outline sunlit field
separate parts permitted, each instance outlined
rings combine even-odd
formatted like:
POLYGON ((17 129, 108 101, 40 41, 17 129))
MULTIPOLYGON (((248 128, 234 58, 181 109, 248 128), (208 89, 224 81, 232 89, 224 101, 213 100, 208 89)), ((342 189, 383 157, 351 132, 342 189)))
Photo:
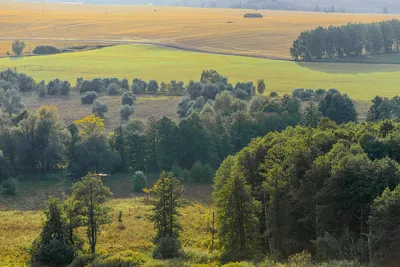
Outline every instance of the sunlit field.
POLYGON ((331 63, 300 63, 291 61, 273 60, 245 57, 211 54, 185 51, 148 45, 120 45, 89 51, 54 55, 17 58, 6 58, 0 59, 0 69, 13 68, 32 76, 38 81, 43 79, 47 81, 57 78, 68 80, 74 85, 77 77, 82 77, 86 79, 98 77, 114 77, 132 79, 136 77, 147 80, 155 79, 159 82, 163 81, 180 80, 187 82, 191 80, 199 80, 201 72, 205 69, 215 69, 223 75, 229 78, 230 82, 235 83, 239 81, 251 81, 255 82, 259 79, 264 79, 267 84, 267 93, 275 91, 280 94, 291 93, 293 89, 298 88, 326 89, 335 88, 350 95, 354 100, 370 100, 376 95, 391 97, 398 94, 398 90, 400 65, 396 64, 331 63))
POLYGON ((293 41, 301 31, 319 26, 338 25, 345 24, 349 22, 365 22, 387 20, 400 16, 396 15, 372 14, 354 14, 272 11, 262 10, 257 11, 265 16, 261 19, 243 19, 244 12, 254 12, 254 10, 192 8, 174 7, 132 6, 91 5, 44 3, 22 3, 7 1, 1 1, 0 16, 0 55, 5 55, 6 51, 11 51, 11 43, 13 38, 25 39, 30 44, 27 48, 33 49, 36 44, 58 44, 65 47, 69 43, 77 44, 90 42, 99 44, 113 42, 145 42, 175 46, 182 48, 202 50, 206 51, 276 58, 289 58, 289 49, 293 41))

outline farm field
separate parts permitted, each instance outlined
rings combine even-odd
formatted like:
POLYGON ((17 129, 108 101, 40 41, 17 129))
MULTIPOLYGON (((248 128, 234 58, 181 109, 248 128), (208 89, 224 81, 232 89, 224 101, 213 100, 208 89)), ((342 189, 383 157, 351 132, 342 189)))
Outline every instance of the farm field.
POLYGON ((386 20, 394 18, 400 18, 400 15, 370 14, 354 14, 274 11, 258 10, 263 15, 264 19, 243 19, 244 13, 254 11, 235 9, 217 9, 170 7, 138 6, 86 5, 74 5, 50 3, 23 3, 1 0, 0 21, 0 55, 5 55, 6 51, 11 49, 11 43, 14 38, 20 38, 32 43, 27 48, 33 49, 35 44, 48 44, 59 43, 62 47, 70 42, 77 44, 89 42, 99 44, 105 43, 136 42, 144 42, 168 45, 175 47, 213 52, 245 55, 274 58, 289 58, 289 49, 293 41, 302 31, 320 26, 339 25, 351 22, 366 22, 386 20))
MULTIPOLYGON (((73 181, 68 179, 60 181, 46 181, 22 182, 19 196, 11 198, 0 196, 0 267, 15 267, 28 266, 29 254, 28 250, 34 240, 40 232, 44 216, 43 210, 48 195, 64 197, 73 181)), ((152 246, 152 238, 154 234, 153 225, 148 218, 151 212, 151 205, 146 202, 143 194, 132 194, 131 189, 131 178, 126 175, 118 175, 103 179, 105 184, 111 188, 115 198, 109 203, 112 208, 112 223, 104 227, 99 237, 98 252, 114 252, 124 250, 131 250, 151 254, 152 246), (117 221, 119 211, 123 211, 123 218, 125 229, 121 230, 117 221)), ((185 190, 187 204, 181 211, 182 215, 181 222, 183 228, 182 239, 183 247, 187 250, 208 252, 208 244, 211 238, 209 232, 210 218, 211 220, 209 201, 212 189, 212 185, 186 185, 185 190)), ((85 238, 84 231, 80 234, 85 238)))
POLYGON ((47 81, 56 78, 68 80, 74 85, 77 77, 82 77, 86 79, 98 77, 114 77, 131 79, 138 77, 146 80, 155 79, 159 82, 163 81, 180 80, 187 82, 191 80, 199 80, 201 72, 205 69, 215 69, 223 75, 228 77, 230 82, 266 80, 267 86, 267 92, 275 91, 280 94, 291 93, 293 89, 298 88, 326 89, 335 88, 350 95, 355 100, 369 101, 376 95, 391 97, 399 93, 398 89, 400 64, 329 63, 300 63, 291 61, 271 60, 257 58, 200 53, 159 47, 152 45, 137 45, 121 45, 95 50, 46 56, 40 56, 20 58, 6 58, 0 59, 0 69, 11 67, 32 76, 39 81, 43 79, 47 81))

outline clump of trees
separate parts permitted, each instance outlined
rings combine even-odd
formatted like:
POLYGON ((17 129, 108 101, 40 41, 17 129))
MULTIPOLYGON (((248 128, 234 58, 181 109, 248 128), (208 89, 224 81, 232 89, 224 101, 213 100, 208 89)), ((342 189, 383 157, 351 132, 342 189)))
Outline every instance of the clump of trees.
POLYGON ((40 55, 57 54, 62 52, 61 49, 58 48, 53 46, 47 45, 40 45, 38 46, 37 46, 31 51, 35 54, 40 55))
POLYGON ((387 121, 377 123, 349 124, 338 125, 321 120, 317 128, 289 127, 283 131, 270 133, 264 137, 255 139, 239 153, 224 160, 216 174, 214 186, 214 199, 217 209, 222 256, 223 261, 240 261, 266 254, 276 258, 284 258, 308 249, 317 259, 322 261, 339 260, 357 260, 361 262, 373 262, 381 265, 396 259, 394 252, 397 240, 393 231, 398 231, 398 225, 393 225, 400 215, 398 207, 399 199, 400 167, 396 149, 398 123, 387 121))
POLYGON ((100 117, 104 117, 104 116, 108 111, 108 104, 106 103, 104 103, 98 100, 95 100, 92 107, 92 113, 100 117))
POLYGON ((296 60, 300 59, 305 61, 326 59, 350 57, 365 54, 398 52, 400 45, 400 21, 396 19, 393 20, 369 23, 351 23, 341 26, 331 26, 327 28, 319 27, 310 31, 305 31, 300 34, 298 38, 294 41, 290 51, 291 56, 296 60))
POLYGON ((94 101, 98 98, 98 94, 97 93, 93 91, 90 91, 85 94, 86 95, 81 96, 81 103, 84 104, 93 104, 94 101))
POLYGON ((66 200, 64 204, 58 199, 50 197, 45 211, 46 219, 41 234, 34 241, 30 250, 32 261, 57 266, 64 266, 72 262, 78 255, 82 253, 83 241, 76 234, 77 227, 85 227, 87 234, 87 240, 89 244, 91 253, 95 255, 98 238, 102 225, 110 223, 110 219, 109 215, 110 209, 106 204, 109 201, 112 194, 109 188, 103 185, 100 177, 94 173, 90 173, 81 180, 80 182, 73 184, 71 196, 66 200))
POLYGON ((22 55, 24 50, 26 46, 25 42, 22 40, 17 39, 13 41, 12 45, 12 49, 13 53, 17 56, 21 56, 22 55))

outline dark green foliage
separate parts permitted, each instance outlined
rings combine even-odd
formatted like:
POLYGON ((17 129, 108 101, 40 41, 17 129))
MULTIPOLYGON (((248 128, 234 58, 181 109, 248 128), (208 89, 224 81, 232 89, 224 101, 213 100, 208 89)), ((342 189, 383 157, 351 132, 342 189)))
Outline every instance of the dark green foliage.
POLYGON ((292 96, 298 98, 303 101, 311 100, 314 96, 314 91, 311 89, 307 89, 300 88, 293 90, 292 95, 292 96))
POLYGON ((133 185, 132 188, 134 192, 142 192, 142 189, 147 187, 147 178, 145 174, 141 171, 136 171, 134 175, 133 174, 132 185, 133 185))
POLYGON ((394 51, 399 51, 400 37, 396 32, 400 24, 400 20, 392 20, 390 21, 383 21, 378 23, 374 22, 370 23, 351 23, 341 26, 331 26, 327 28, 319 27, 310 31, 305 31, 300 34, 298 38, 294 41, 290 51, 291 56, 296 60, 301 59, 306 61, 315 60, 320 60, 326 58, 338 58, 362 55, 364 51, 370 54, 383 52, 388 53, 394 51))
POLYGON ((59 89, 59 93, 62 95, 68 95, 70 92, 71 88, 71 84, 67 81, 63 81, 60 85, 59 89))
POLYGON ((26 45, 24 41, 17 39, 13 41, 12 45, 12 49, 13 53, 17 56, 21 56, 23 53, 24 48, 25 50, 26 45))
POLYGON ((197 161, 192 167, 190 170, 190 179, 192 182, 201 183, 211 183, 213 180, 215 172, 209 164, 204 165, 199 161, 197 161))
POLYGON ((107 94, 110 96, 117 95, 121 94, 121 88, 119 84, 117 83, 110 83, 106 88, 107 94))
POLYGON ((157 92, 159 88, 159 86, 156 80, 150 80, 148 84, 148 86, 147 90, 150 92, 157 92))
POLYGON ((316 127, 317 126, 320 119, 321 115, 320 111, 319 111, 317 106, 312 102, 304 109, 302 116, 302 124, 306 126, 316 127))
POLYGON ((203 71, 200 78, 200 82, 204 84, 217 84, 226 85, 228 84, 228 80, 226 77, 222 76, 215 70, 211 70, 204 70, 203 71))
POLYGON ((183 257, 183 253, 181 249, 181 246, 177 238, 167 236, 159 239, 155 246, 152 254, 153 258, 163 260, 175 258, 179 258, 183 257))
MULTIPOLYGON (((397 150, 399 140, 396 127, 392 122, 338 125, 324 118, 316 128, 288 128, 280 133, 270 133, 263 138, 256 139, 234 157, 228 157, 220 166, 216 174, 214 186, 214 197, 220 219, 221 244, 224 250, 233 252, 225 257, 230 260, 242 260, 247 255, 233 249, 239 247, 238 242, 231 246, 226 242, 234 240, 244 240, 248 245, 254 238, 245 238, 245 234, 235 237, 239 232, 240 226, 231 227, 227 218, 235 218, 246 211, 246 218, 255 218, 254 233, 258 233, 260 242, 253 245, 252 253, 260 250, 284 258, 304 250, 313 251, 319 260, 358 260, 366 263, 369 259, 369 247, 368 240, 369 230, 368 219, 374 199, 382 194, 387 186, 392 191, 400 182, 400 175, 397 150), (249 205, 242 206, 234 204, 238 196, 232 197, 234 189, 244 188, 241 197, 246 197, 260 204, 260 208, 251 209, 249 205), (230 185, 235 180, 236 186, 230 185)), ((390 260, 399 260, 391 254, 391 248, 397 247, 395 239, 389 239, 372 248, 371 254, 382 253, 390 260), (377 249, 383 244, 388 244, 389 248, 377 249)), ((374 220, 383 220, 374 224, 379 235, 385 231, 399 231, 389 225, 399 218, 383 219, 386 215, 380 214, 374 220), (384 220, 391 223, 385 225, 384 220)), ((239 203, 251 203, 251 200, 243 200, 239 203)), ((391 236, 397 235, 391 232, 391 236)))
POLYGON ((14 196, 18 193, 19 189, 19 184, 18 180, 12 177, 9 177, 9 178, 3 181, 2 182, 1 184, 3 188, 3 192, 8 195, 14 196))
POLYGON ((371 244, 372 255, 372 261, 382 266, 390 266, 399 262, 398 248, 400 243, 400 234, 399 236, 400 227, 399 223, 400 217, 400 185, 391 191, 388 187, 382 194, 376 198, 371 208, 371 212, 368 220, 369 228, 370 226, 369 236, 371 244))
POLYGON ((92 107, 92 113, 100 117, 104 117, 104 116, 108 111, 108 104, 106 103, 102 103, 101 101, 97 100, 95 100, 92 107))
POLYGON ((126 121, 128 121, 131 115, 132 116, 134 114, 135 110, 135 106, 131 106, 126 104, 122 106, 121 105, 120 112, 120 116, 121 120, 126 121))
POLYGON ((265 81, 261 79, 259 81, 258 79, 257 86, 257 92, 262 95, 264 94, 266 87, 265 81))
POLYGON ((96 92, 92 91, 88 92, 84 95, 81 98, 81 103, 84 104, 93 104, 93 102, 97 99, 98 95, 96 92))
POLYGON ((57 95, 59 92, 60 81, 61 82, 59 79, 54 79, 56 80, 50 81, 47 85, 47 93, 50 95, 57 95))
POLYGON ((238 169, 238 165, 233 162, 233 158, 228 158, 225 163, 220 168, 216 174, 214 200, 215 201, 219 218, 219 226, 221 238, 222 251, 221 260, 223 262, 237 261, 251 259, 257 254, 259 234, 258 229, 258 223, 256 215, 259 203, 251 196, 251 187, 247 184, 243 173, 238 169))
POLYGON ((178 257, 181 255, 179 238, 179 232, 181 228, 178 219, 180 215, 179 210, 182 204, 182 200, 183 188, 180 184, 179 180, 174 177, 172 173, 168 173, 162 172, 159 179, 154 186, 153 192, 156 196, 156 200, 151 219, 154 223, 157 233, 153 240, 155 244, 155 248, 153 252, 153 258, 166 259, 178 257))
POLYGON ((39 172, 43 174, 49 172, 59 170, 66 162, 67 145, 69 142, 71 137, 69 132, 65 128, 58 115, 58 110, 54 107, 43 106, 36 111, 30 113, 18 123, 18 130, 15 134, 17 140, 15 149, 17 154, 21 170, 32 172, 39 172))
POLYGON ((13 88, 4 92, 0 88, 0 93, 1 97, 0 101, 2 106, 2 109, 10 116, 21 113, 22 109, 25 107, 21 100, 21 96, 17 89, 13 88))
POLYGON ((323 98, 319 101, 319 110, 322 116, 327 117, 332 120, 339 124, 343 123, 352 122, 357 122, 357 113, 353 101, 345 94, 341 94, 335 89, 330 89, 323 98))
POLYGON ((81 94, 84 93, 92 91, 99 93, 103 91, 105 87, 101 78, 96 78, 92 80, 77 80, 77 85, 81 94))
MULTIPOLYGON (((33 91, 37 90, 36 84, 33 78, 23 73, 19 73, 15 70, 10 69, 6 69, 6 70, 0 72, 0 80, 3 80, 9 83, 14 85, 15 88, 22 92, 33 91)), ((6 89, 8 88, 3 88, 6 89)))
POLYGON ((97 255, 95 254, 89 254, 85 255, 81 255, 75 258, 71 264, 67 267, 86 267, 94 261, 97 257, 97 255))
POLYGON ((61 53, 61 50, 56 47, 48 45, 40 45, 38 46, 37 46, 31 51, 35 54, 39 55, 43 55, 56 54, 61 53))
POLYGON ((82 178, 82 181, 75 183, 72 188, 72 193, 71 197, 73 201, 75 215, 79 219, 78 226, 82 226, 86 227, 88 240, 89 241, 90 249, 93 255, 96 251, 96 246, 101 227, 102 225, 110 223, 110 219, 109 214, 110 208, 104 205, 111 199, 112 194, 109 188, 103 185, 100 177, 95 173, 89 173, 88 175, 82 178))
POLYGON ((144 93, 147 89, 147 83, 144 81, 140 79, 135 78, 132 82, 132 84, 131 89, 133 94, 137 94, 144 93))
POLYGON ((33 262, 38 262, 55 266, 70 264, 82 249, 82 242, 73 232, 72 225, 68 225, 65 216, 60 200, 55 198, 49 198, 46 211, 45 210, 46 220, 41 233, 39 237, 35 239, 30 250, 31 257, 33 262))
POLYGON ((119 164, 120 160, 120 156, 116 152, 112 150, 108 141, 106 137, 102 135, 97 134, 93 134, 86 137, 82 137, 76 142, 75 147, 73 151, 71 161, 69 166, 71 172, 77 175, 81 176, 87 174, 88 172, 95 171, 101 173, 112 173, 119 164))
POLYGON ((121 103, 122 105, 126 105, 133 106, 135 104, 136 100, 136 96, 134 95, 130 92, 124 92, 122 95, 121 99, 121 103))

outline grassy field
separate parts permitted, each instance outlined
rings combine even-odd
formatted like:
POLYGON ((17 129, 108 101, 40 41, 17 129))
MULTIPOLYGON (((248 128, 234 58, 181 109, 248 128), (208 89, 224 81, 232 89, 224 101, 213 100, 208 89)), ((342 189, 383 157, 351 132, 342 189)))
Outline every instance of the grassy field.
POLYGON ((257 11, 264 15, 264 19, 244 19, 243 15, 249 10, 231 9, 213 9, 170 7, 138 6, 86 5, 74 5, 51 3, 20 3, 7 0, 0 0, 0 54, 4 55, 6 51, 11 49, 12 38, 21 38, 33 43, 27 47, 32 49, 35 43, 54 43, 59 42, 61 46, 69 42, 94 42, 99 43, 120 41, 133 42, 139 41, 170 45, 191 49, 199 49, 207 51, 279 58, 288 58, 291 44, 301 31, 319 26, 340 25, 349 22, 365 22, 385 20, 400 17, 399 15, 372 14, 353 14, 271 11, 261 10, 257 11))
POLYGON ((31 75, 38 81, 42 79, 48 80, 57 78, 69 80, 73 85, 77 77, 91 78, 98 77, 115 77, 132 79, 138 77, 146 80, 155 79, 159 81, 182 80, 186 82, 192 79, 199 80, 201 71, 205 69, 215 69, 234 83, 238 81, 256 81, 263 78, 267 84, 267 92, 275 91, 281 94, 290 92, 296 88, 310 88, 314 89, 323 88, 335 88, 348 94, 356 100, 371 100, 376 94, 390 97, 398 94, 400 64, 327 63, 301 63, 289 61, 271 60, 256 58, 200 53, 159 47, 152 45, 137 45, 121 45, 88 51, 47 56, 42 56, 19 58, 6 58, 0 59, 0 69, 16 67, 20 71, 31 75))
MULTIPOLYGON (((28 250, 33 240, 40 232, 44 217, 43 210, 48 195, 62 197, 66 195, 72 182, 71 180, 65 181, 38 181, 32 182, 25 181, 21 183, 20 193, 14 197, 7 197, 0 194, 0 267, 20 267, 25 265, 29 258, 28 250)), ((148 216, 151 212, 151 206, 145 200, 144 194, 133 194, 130 189, 132 184, 129 175, 119 175, 111 177, 104 178, 105 185, 109 185, 114 194, 114 198, 110 204, 113 209, 112 214, 112 224, 105 226, 99 238, 98 251, 114 252, 129 249, 151 254, 152 246, 151 240, 154 234, 153 224, 148 220, 148 216), (117 221, 117 217, 120 210, 122 210, 125 229, 121 230, 117 221)), ((209 229, 211 216, 210 197, 212 189, 211 185, 186 185, 185 190, 187 205, 181 210, 182 216, 181 223, 183 228, 182 241, 185 250, 207 251, 211 237, 209 229)), ((82 238, 85 235, 82 230, 82 238)))
MULTIPOLYGON (((27 109, 35 109, 43 105, 54 105, 58 108, 60 116, 64 121, 67 126, 74 121, 83 118, 84 116, 92 114, 91 109, 91 105, 82 105, 80 101, 80 96, 78 92, 73 90, 69 97, 51 96, 47 95, 41 99, 35 94, 23 94, 22 101, 27 109)), ((138 118, 146 120, 151 117, 159 118, 166 116, 176 121, 178 120, 178 116, 176 112, 176 105, 180 98, 175 96, 160 96, 141 95, 137 96, 136 111, 132 118, 138 118)), ((99 100, 108 104, 109 108, 108 112, 105 117, 105 126, 109 129, 113 129, 120 125, 120 116, 119 112, 121 104, 121 96, 100 96, 99 100)))

